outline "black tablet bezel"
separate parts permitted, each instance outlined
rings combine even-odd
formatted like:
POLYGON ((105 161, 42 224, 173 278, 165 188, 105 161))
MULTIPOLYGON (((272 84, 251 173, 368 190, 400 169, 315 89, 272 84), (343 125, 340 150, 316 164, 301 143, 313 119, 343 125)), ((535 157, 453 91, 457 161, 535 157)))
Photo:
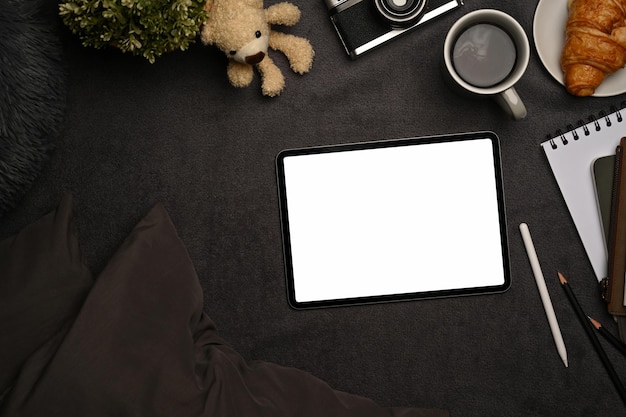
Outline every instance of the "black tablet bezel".
POLYGON ((495 133, 487 131, 448 135, 417 137, 371 142, 364 142, 283 150, 276 156, 276 168, 283 246, 288 302, 291 307, 298 310, 304 309, 402 301, 486 294, 501 293, 509 289, 511 282, 509 251, 505 207, 499 139, 495 133), (292 260, 288 205, 284 163, 285 159, 294 156, 309 155, 336 152, 348 152, 356 150, 363 150, 392 147, 415 146, 426 144, 478 140, 490 139, 492 146, 494 166, 493 167, 496 188, 502 251, 503 275, 503 283, 499 285, 406 293, 300 302, 296 300, 292 260))

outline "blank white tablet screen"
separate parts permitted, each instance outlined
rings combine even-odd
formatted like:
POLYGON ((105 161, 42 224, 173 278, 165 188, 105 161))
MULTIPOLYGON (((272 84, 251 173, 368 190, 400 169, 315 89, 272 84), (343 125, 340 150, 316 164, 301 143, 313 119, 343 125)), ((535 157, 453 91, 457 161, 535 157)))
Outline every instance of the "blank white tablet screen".
POLYGON ((296 302, 303 303, 328 300, 450 290, 501 285, 505 282, 503 250, 493 145, 490 138, 478 139, 288 156, 283 159, 285 194, 287 204, 293 287, 296 302))

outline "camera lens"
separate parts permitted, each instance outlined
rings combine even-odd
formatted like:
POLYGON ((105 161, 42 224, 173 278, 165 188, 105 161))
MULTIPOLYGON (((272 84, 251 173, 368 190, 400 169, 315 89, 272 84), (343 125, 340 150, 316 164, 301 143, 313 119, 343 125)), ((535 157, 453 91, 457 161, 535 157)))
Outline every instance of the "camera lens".
POLYGON ((380 14, 394 27, 406 27, 416 22, 424 10, 426 4, 426 0, 373 0, 380 14))

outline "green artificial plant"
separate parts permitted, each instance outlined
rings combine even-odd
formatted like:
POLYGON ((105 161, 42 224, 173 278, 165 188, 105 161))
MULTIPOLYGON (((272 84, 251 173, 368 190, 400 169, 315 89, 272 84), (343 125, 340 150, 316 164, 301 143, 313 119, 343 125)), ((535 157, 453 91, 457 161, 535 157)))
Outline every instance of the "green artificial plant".
POLYGON ((176 50, 184 50, 196 40, 201 26, 207 18, 203 8, 206 0, 62 0, 59 6, 59 11, 65 25, 82 40, 84 46, 99 48, 114 46, 123 51, 142 56, 152 63, 164 53, 176 50))

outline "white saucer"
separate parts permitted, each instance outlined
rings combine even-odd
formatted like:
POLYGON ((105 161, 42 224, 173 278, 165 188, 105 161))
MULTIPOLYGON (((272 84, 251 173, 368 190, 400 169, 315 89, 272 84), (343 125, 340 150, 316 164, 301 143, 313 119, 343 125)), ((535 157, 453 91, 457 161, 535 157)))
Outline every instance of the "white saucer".
MULTIPOLYGON (((535 13, 533 27, 533 35, 536 48, 541 61, 550 74, 561 84, 564 84, 564 77, 560 65, 560 58, 565 39, 565 27, 568 15, 567 6, 568 0, 540 0, 537 6, 535 13)), ((626 69, 622 69, 606 77, 602 84, 598 87, 593 95, 595 97, 607 97, 617 95, 626 92, 626 69)))

